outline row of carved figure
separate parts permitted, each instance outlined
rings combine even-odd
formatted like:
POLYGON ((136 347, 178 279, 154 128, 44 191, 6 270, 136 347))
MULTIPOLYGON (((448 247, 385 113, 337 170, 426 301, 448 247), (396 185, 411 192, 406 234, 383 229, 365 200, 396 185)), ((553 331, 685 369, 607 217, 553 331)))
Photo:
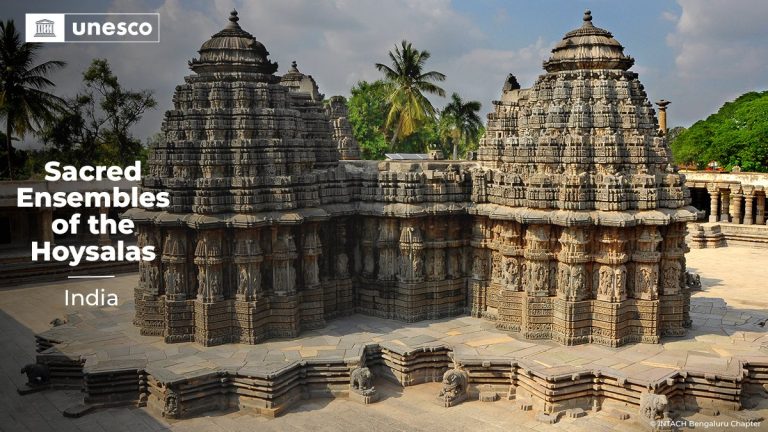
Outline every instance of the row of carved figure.
MULTIPOLYGON (((307 224, 299 231, 302 236, 300 246, 297 246, 292 227, 274 227, 270 230, 239 230, 233 240, 229 240, 226 230, 204 230, 197 232, 196 239, 191 230, 183 229, 167 229, 161 244, 161 230, 148 226, 140 227, 138 237, 141 246, 153 245, 161 254, 161 259, 154 262, 141 262, 140 268, 139 288, 148 294, 157 295, 165 294, 169 300, 185 300, 196 296, 206 302, 214 302, 230 296, 247 301, 260 297, 267 288, 277 295, 289 295, 296 292, 300 280, 304 287, 313 288, 320 284, 319 256, 323 252, 317 224, 307 224), (269 260, 270 278, 263 276, 261 267, 265 260, 269 260), (194 241, 194 251, 188 244, 194 241), (262 287, 264 281, 269 287, 262 287), (190 260, 195 266, 189 265, 190 260)), ((336 253, 335 275, 340 278, 348 277, 348 259, 342 249, 336 253)))
MULTIPOLYGON (((632 263, 631 265, 567 264, 554 261, 527 261, 521 258, 502 256, 494 254, 491 281, 500 284, 503 289, 548 295, 556 294, 569 301, 578 301, 591 298, 613 302, 622 301, 629 297, 647 300, 656 300, 660 294, 678 294, 682 285, 683 272, 681 263, 677 261, 665 261, 662 272, 659 264, 632 263), (633 278, 628 282, 628 274, 634 274, 633 278)), ((477 258, 473 267, 473 277, 480 279, 484 277, 485 268, 482 259, 477 258)))
MULTIPOLYGON (((362 221, 362 234, 359 240, 360 258, 350 263, 349 249, 345 247, 346 224, 336 226, 337 242, 323 247, 316 224, 308 224, 297 231, 302 237, 298 247, 292 228, 237 230, 230 241, 225 230, 200 230, 194 239, 186 229, 167 229, 161 243, 159 228, 141 227, 139 233, 139 246, 154 245, 161 255, 159 262, 141 263, 139 287, 146 292, 179 300, 200 296, 205 301, 217 301, 229 294, 243 300, 257 299, 267 288, 277 294, 290 294, 297 290, 300 283, 309 288, 319 285, 321 277, 348 278, 354 265, 363 277, 408 282, 453 279, 465 276, 466 241, 462 240, 460 223, 421 223, 415 219, 367 218, 362 221), (321 255, 332 258, 330 268, 321 267, 321 255), (232 277, 227 269, 233 269, 237 280, 225 281, 232 277), (262 274, 265 259, 269 277, 262 274), (195 241, 193 252, 187 244, 195 241), (224 289, 232 283, 234 289, 224 289)), ((681 224, 666 227, 644 226, 633 228, 560 227, 480 220, 474 226, 473 241, 476 247, 472 256, 471 275, 475 280, 490 281, 511 290, 550 293, 560 292, 573 301, 583 299, 590 286, 596 297, 611 301, 623 300, 632 286, 637 297, 652 300, 660 293, 676 294, 684 282, 685 227, 681 224)))

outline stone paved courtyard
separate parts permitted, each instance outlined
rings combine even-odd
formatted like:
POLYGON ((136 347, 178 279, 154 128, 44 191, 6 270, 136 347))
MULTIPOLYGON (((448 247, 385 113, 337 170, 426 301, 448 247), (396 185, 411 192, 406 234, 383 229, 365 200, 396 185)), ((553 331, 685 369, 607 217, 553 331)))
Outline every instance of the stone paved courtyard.
MULTIPOLYGON (((246 411, 200 417, 169 423, 144 409, 116 408, 99 411, 76 420, 63 418, 59 412, 81 400, 79 391, 53 391, 19 397, 14 388, 25 381, 17 371, 34 357, 34 333, 47 330, 50 319, 77 312, 71 320, 78 330, 67 326, 56 329, 72 340, 65 351, 83 353, 91 365, 122 359, 147 359, 150 368, 182 376, 208 369, 243 367, 273 367, 302 359, 356 357, 366 342, 413 347, 438 344, 452 345, 458 359, 475 357, 524 359, 539 365, 542 372, 571 367, 619 371, 628 377, 653 381, 679 368, 734 374, 738 366, 733 357, 767 359, 768 330, 761 325, 768 317, 768 298, 764 295, 763 271, 766 256, 762 250, 733 248, 694 250, 688 256, 689 269, 701 273, 703 290, 693 294, 691 316, 695 325, 685 338, 665 339, 661 345, 635 344, 616 349, 592 345, 564 347, 555 343, 526 341, 496 329, 487 321, 466 317, 411 324, 356 315, 329 322, 325 329, 303 333, 297 340, 278 340, 254 346, 233 344, 209 348, 190 343, 167 345, 154 337, 141 337, 132 323, 132 289, 136 282, 136 275, 122 276, 110 281, 74 281, 25 286, 0 291, 0 325, 3 343, 0 430, 16 431, 75 430, 81 431, 204 430, 435 430, 614 430, 641 430, 636 423, 616 420, 606 410, 577 419, 562 418, 556 425, 545 425, 507 401, 488 403, 473 401, 445 410, 434 402, 440 384, 425 384, 404 388, 378 381, 383 401, 365 407, 345 400, 316 399, 301 402, 291 409, 291 415, 267 419, 246 411), (66 288, 86 293, 107 283, 120 295, 121 308, 63 308, 63 293, 66 288)), ((685 419, 699 421, 731 421, 727 413, 717 417, 688 414, 685 419)), ((760 400, 756 413, 768 416, 768 400, 760 400)))

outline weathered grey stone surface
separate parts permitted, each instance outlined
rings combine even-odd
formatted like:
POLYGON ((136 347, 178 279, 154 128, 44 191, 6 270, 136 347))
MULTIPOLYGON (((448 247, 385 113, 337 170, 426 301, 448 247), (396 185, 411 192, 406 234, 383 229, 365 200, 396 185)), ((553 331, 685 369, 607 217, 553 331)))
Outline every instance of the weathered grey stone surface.
MULTIPOLYGON (((88 309, 68 317, 68 323, 38 334, 38 362, 50 366, 53 387, 84 388, 86 405, 100 407, 127 404, 143 406, 170 419, 193 417, 210 410, 247 409, 269 416, 280 415, 306 397, 340 397, 368 404, 380 396, 378 383, 375 396, 365 391, 353 395, 352 386, 367 388, 366 380, 352 377, 356 371, 370 370, 376 378, 408 386, 429 382, 440 382, 458 372, 465 377, 434 388, 430 401, 442 390, 438 405, 455 407, 460 400, 477 400, 490 393, 512 395, 513 401, 498 401, 539 413, 561 413, 573 409, 595 412, 595 406, 634 414, 640 410, 643 394, 669 395, 669 403, 676 411, 727 412, 738 409, 757 395, 762 402, 768 371, 768 353, 759 349, 766 337, 766 330, 758 324, 767 317, 765 312, 740 312, 708 297, 706 285, 694 301, 695 338, 668 341, 660 345, 637 344, 619 348, 590 345, 567 347, 552 341, 529 341, 494 328, 492 323, 468 316, 411 324, 360 315, 338 318, 324 328, 307 332, 297 338, 252 345, 230 344, 206 348, 193 342, 166 345, 160 338, 143 336, 130 323, 134 305, 130 302, 105 311, 88 309)), ((51 314, 45 312, 43 324, 51 314)), ((557 415, 561 423, 566 415, 557 415)))
MULTIPOLYGON (((158 337, 141 336, 132 324, 133 304, 129 299, 138 276, 115 278, 110 285, 122 300, 120 308, 65 308, 60 300, 62 289, 91 291, 100 281, 76 281, 16 287, 0 291, 0 337, 3 343, 1 375, 9 385, 0 386, 0 424, 14 431, 79 430, 87 431, 174 430, 259 430, 355 430, 369 427, 373 420, 381 429, 433 430, 484 430, 647 431, 637 415, 640 394, 650 387, 661 395, 673 388, 671 418, 687 421, 757 421, 768 412, 766 393, 768 367, 756 367, 768 361, 765 321, 768 307, 761 290, 763 254, 747 247, 692 251, 688 264, 702 275, 702 290, 693 293, 691 315, 693 326, 685 338, 670 338, 657 345, 631 344, 617 349, 591 344, 567 347, 551 341, 527 341, 515 333, 505 333, 483 319, 462 317, 410 324, 358 315, 330 321, 325 328, 306 332, 295 340, 270 341, 257 345, 226 344, 207 348, 195 343, 166 344, 158 337), (138 367, 137 358, 146 361, 145 373, 166 384, 189 379, 204 379, 212 373, 267 377, 291 371, 291 365, 299 359, 338 363, 338 374, 328 376, 347 389, 350 381, 340 374, 359 365, 358 346, 373 343, 382 348, 384 364, 397 365, 410 355, 425 368, 376 368, 376 387, 382 401, 365 406, 347 402, 344 390, 323 393, 314 389, 312 395, 331 394, 337 399, 281 400, 292 414, 271 420, 257 414, 246 403, 239 411, 192 418, 180 422, 159 418, 164 405, 153 402, 146 408, 128 408, 124 404, 141 404, 139 397, 111 402, 118 408, 97 409, 80 419, 64 419, 59 413, 83 402, 83 369, 104 371, 97 363, 138 367), (15 387, 27 381, 18 371, 34 354, 33 332, 44 332, 55 315, 69 321, 36 339, 46 359, 56 359, 55 388, 72 388, 18 397, 15 387), (444 371, 455 366, 450 353, 470 375, 469 400, 449 409, 434 403, 444 371), (578 420, 562 415, 554 426, 536 422, 535 416, 548 408, 543 400, 521 389, 541 385, 535 395, 553 393, 567 400, 554 411, 582 408, 589 414, 578 420), (580 399, 584 391, 562 392, 572 386, 601 387, 605 393, 590 395, 602 410, 593 410, 591 403, 580 399), (513 399, 480 404, 478 392, 489 387, 513 399), (610 416, 614 407, 632 416, 628 422, 610 416), (738 382, 741 364, 750 364, 747 377, 738 382), (592 372, 600 369, 602 381, 587 381, 592 372), (525 400, 531 411, 521 411, 516 404, 525 400), (733 411, 737 394, 743 411, 733 411), (676 371, 688 372, 670 381, 676 371), (512 362, 523 366, 512 371, 512 362)), ((135 374, 130 380, 140 384, 143 375, 135 374)), ((209 409, 221 409, 218 400, 209 409)), ((322 375, 308 375, 315 382, 322 375)))
POLYGON ((206 346, 236 342, 255 344, 274 337, 295 337, 302 331, 325 327, 330 319, 355 313, 412 322, 471 313, 530 339, 552 339, 567 345, 590 343, 617 346, 630 342, 658 343, 661 336, 682 336, 689 321, 689 291, 685 283, 686 222, 695 219, 682 178, 672 167, 665 138, 659 134, 655 114, 622 46, 606 31, 593 26, 588 12, 581 27, 567 34, 544 65, 546 71, 531 89, 520 89, 513 77, 508 78, 480 145, 478 162, 391 162, 339 161, 355 155, 342 101, 334 97, 324 110, 315 81, 294 67, 280 78, 263 45, 241 28, 234 12, 228 26, 202 45, 199 58, 189 62, 194 73, 178 88, 162 129, 166 139, 151 150, 149 176, 144 179, 144 189, 171 192, 172 206, 161 212, 143 208, 127 214, 136 221, 140 245, 155 245, 162 259, 141 264, 135 322, 144 335, 162 336, 166 342, 195 341, 206 346))
POLYGON ((348 119, 348 111, 346 99, 342 96, 334 96, 329 99, 325 109, 331 123, 332 131, 332 135, 339 153, 340 160, 357 160, 361 159, 361 155, 359 145, 353 134, 352 127, 348 119))

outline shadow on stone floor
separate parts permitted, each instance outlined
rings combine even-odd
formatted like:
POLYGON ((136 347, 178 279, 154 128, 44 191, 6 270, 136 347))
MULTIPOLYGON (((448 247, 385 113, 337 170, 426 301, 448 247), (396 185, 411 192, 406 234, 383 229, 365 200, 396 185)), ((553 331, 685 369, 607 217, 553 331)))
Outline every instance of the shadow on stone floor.
POLYGON ((722 284, 722 279, 713 278, 702 277, 701 279, 702 285, 701 291, 707 292, 705 291, 707 291, 711 288, 724 285, 722 284))
POLYGON ((700 290, 706 292, 710 288, 721 286, 723 286, 723 280, 718 278, 706 277, 702 275, 699 268, 687 265, 686 270, 690 272, 699 274, 701 281, 702 286, 700 290))
MULTIPOLYGON (((756 308, 749 308, 729 306, 725 300, 719 297, 712 297, 694 296, 691 300, 691 313, 692 325, 684 336, 676 337, 663 337, 662 343, 700 339, 705 336, 711 335, 716 336, 727 336, 736 340, 755 341, 768 335, 768 325, 766 321, 768 317, 768 310, 756 308)), ((768 344, 767 340, 763 345, 768 344)))
POLYGON ((19 372, 24 365, 34 361, 35 355, 34 333, 2 310, 0 310, 0 376, 0 430, 18 432, 44 432, 48 431, 65 432, 93 431, 98 432, 156 431, 167 430, 168 424, 152 416, 142 409, 127 407, 114 408, 99 410, 80 418, 72 419, 64 417, 61 411, 82 401, 82 392, 75 390, 49 390, 24 396, 19 396, 16 389, 26 383, 26 377, 19 372))
POLYGON ((375 380, 374 384, 376 389, 379 394, 379 401, 384 401, 390 399, 398 399, 402 397, 404 389, 403 387, 387 380, 379 378, 375 380))

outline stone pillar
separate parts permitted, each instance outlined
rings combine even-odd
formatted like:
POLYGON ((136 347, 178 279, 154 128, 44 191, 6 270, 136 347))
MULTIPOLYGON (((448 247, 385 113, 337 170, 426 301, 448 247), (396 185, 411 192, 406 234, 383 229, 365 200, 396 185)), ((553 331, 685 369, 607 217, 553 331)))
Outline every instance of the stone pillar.
POLYGON ((730 189, 724 189, 720 191, 721 195, 720 210, 720 222, 729 222, 730 189))
POLYGON ((304 286, 305 289, 312 289, 320 286, 319 267, 318 261, 322 251, 322 247, 318 232, 317 224, 313 223, 308 223, 304 231, 303 254, 304 286))
POLYGON ((204 303, 214 303, 224 299, 223 249, 222 232, 218 230, 210 230, 203 230, 199 232, 198 239, 195 251, 194 263, 197 267, 197 280, 198 286, 197 299, 204 303))
MULTIPOLYGON (((100 227, 101 231, 102 230, 98 237, 98 244, 101 246, 107 245, 111 245, 111 241, 109 233, 105 231, 105 227, 100 227)), ((99 218, 101 218, 103 214, 105 218, 108 213, 108 208, 103 206, 99 208, 99 218)))
POLYGON ((398 247, 399 231, 398 220, 394 218, 383 218, 379 224, 379 231, 376 246, 378 250, 378 272, 377 279, 382 281, 395 280, 397 275, 398 267, 398 247))
POLYGON ((742 197, 741 188, 739 184, 731 190, 731 194, 730 207, 731 208, 730 212, 732 219, 732 223, 741 224, 741 209, 742 197))
MULTIPOLYGON (((145 292, 148 296, 155 296, 163 293, 163 282, 161 276, 161 271, 160 260, 156 258, 155 260, 149 261, 139 261, 139 288, 145 292)), ((137 245, 141 248, 149 246, 153 246, 156 254, 165 253, 166 247, 163 247, 161 252, 159 234, 152 225, 146 224, 140 224, 137 228, 137 245)))
POLYGON ((250 301, 262 297, 263 291, 261 285, 261 263, 263 260, 262 251, 260 247, 260 231, 257 229, 246 229, 248 230, 237 231, 234 257, 233 261, 237 266, 237 284, 236 299, 242 301, 250 301))
POLYGON ((656 102, 656 103, 659 108, 659 118, 658 116, 659 124, 659 129, 662 133, 662 134, 666 136, 668 131, 667 126, 667 118, 666 114, 667 106, 672 102, 662 99, 656 102))
POLYGON ((362 225, 362 239, 360 243, 361 253, 361 263, 359 264, 361 268, 361 272, 364 277, 375 277, 375 264, 376 260, 375 255, 378 228, 376 219, 372 217, 368 217, 363 220, 362 225))
POLYGON ((41 210, 40 217, 40 230, 41 234, 40 241, 43 242, 49 242, 52 246, 54 243, 54 236, 52 230, 53 210, 49 208, 46 208, 41 210))
POLYGON ((165 269, 163 275, 163 280, 165 288, 166 299, 169 301, 181 301, 185 300, 189 297, 195 297, 196 293, 194 287, 189 285, 194 285, 194 279, 191 284, 187 283, 189 278, 187 264, 188 259, 187 252, 187 243, 185 231, 182 229, 168 229, 166 233, 162 252, 161 261, 165 269))
POLYGON ((524 288, 529 297, 546 297, 554 293, 555 289, 550 294, 550 286, 556 284, 551 284, 553 278, 550 278, 550 272, 551 268, 550 261, 551 256, 550 243, 551 226, 547 225, 532 225, 526 230, 525 241, 527 247, 524 252, 524 256, 526 260, 524 280, 524 288))
POLYGON ((709 193, 710 197, 710 207, 709 222, 718 222, 718 214, 719 210, 718 209, 719 189, 714 185, 708 185, 707 189, 709 193))
POLYGON ((766 197, 764 193, 757 195, 756 210, 756 224, 761 225, 765 223, 765 199, 766 197))
POLYGON ((294 265, 294 261, 298 256, 293 234, 290 227, 282 227, 272 226, 272 254, 273 290, 275 295, 282 296, 292 295, 296 294, 296 271, 294 265))
POLYGON ((646 300, 657 300, 659 292, 659 265, 661 254, 658 250, 658 246, 663 239, 659 232, 658 228, 653 226, 642 227, 636 241, 636 247, 631 259, 635 262, 635 277, 633 287, 634 298, 646 300))
POLYGON ((400 270, 398 273, 398 279, 403 282, 421 282, 424 278, 424 246, 421 231, 417 224, 411 220, 406 220, 402 225, 399 241, 400 255, 400 270))
POLYGON ((586 264, 591 258, 588 250, 590 241, 587 231, 582 227, 569 227, 564 229, 559 239, 561 247, 557 257, 559 262, 558 266, 557 293, 560 298, 569 301, 580 301, 588 298, 587 274, 586 264))
POLYGON ((753 210, 754 190, 751 188, 746 188, 745 186, 744 190, 745 208, 743 224, 747 225, 753 225, 753 210))

